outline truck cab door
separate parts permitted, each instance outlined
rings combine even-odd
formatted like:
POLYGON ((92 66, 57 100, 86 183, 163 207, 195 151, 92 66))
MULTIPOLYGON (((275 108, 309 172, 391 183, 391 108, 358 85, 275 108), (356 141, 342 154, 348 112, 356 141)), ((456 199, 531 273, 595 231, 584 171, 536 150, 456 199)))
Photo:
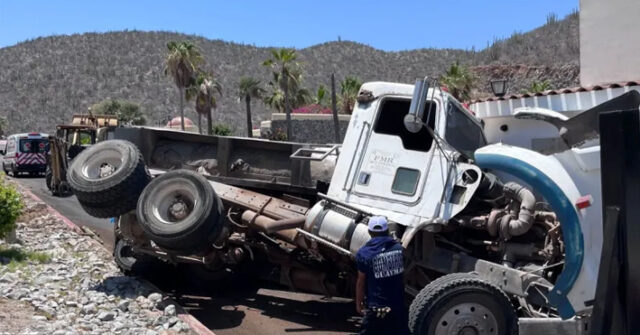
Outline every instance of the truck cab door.
MULTIPOLYGON (((363 204, 375 206, 377 201, 391 202, 401 206, 416 206, 422 198, 433 155, 435 144, 428 130, 424 128, 415 134, 410 132, 405 128, 403 120, 409 111, 411 99, 396 97, 384 97, 380 102, 375 118, 370 136, 363 146, 364 155, 362 160, 355 172, 352 194, 366 200, 363 204)), ((441 100, 435 99, 427 101, 423 121, 433 130, 439 118, 438 112, 441 100)))

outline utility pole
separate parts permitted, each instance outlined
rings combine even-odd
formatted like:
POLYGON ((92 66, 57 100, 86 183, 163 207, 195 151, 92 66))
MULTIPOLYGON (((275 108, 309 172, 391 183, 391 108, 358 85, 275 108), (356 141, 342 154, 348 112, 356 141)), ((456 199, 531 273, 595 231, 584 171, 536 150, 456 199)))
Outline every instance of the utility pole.
POLYGON ((334 139, 336 144, 339 144, 341 142, 340 129, 338 114, 337 108, 337 104, 335 84, 335 75, 333 72, 331 75, 331 92, 332 106, 332 110, 334 125, 334 139))
POLYGON ((283 90, 284 88, 285 108, 286 122, 287 128, 287 141, 292 141, 292 126, 289 96, 288 87, 288 73, 283 72, 283 77, 282 79, 284 83, 284 85, 283 90))

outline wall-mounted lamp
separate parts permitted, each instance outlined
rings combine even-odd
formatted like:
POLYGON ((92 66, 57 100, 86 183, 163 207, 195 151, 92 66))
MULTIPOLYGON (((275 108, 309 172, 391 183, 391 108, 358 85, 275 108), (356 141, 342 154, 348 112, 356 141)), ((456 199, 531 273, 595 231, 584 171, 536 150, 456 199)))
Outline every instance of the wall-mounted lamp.
POLYGON ((507 79, 496 79, 490 81, 491 89, 494 95, 498 97, 501 97, 505 95, 507 91, 507 79))

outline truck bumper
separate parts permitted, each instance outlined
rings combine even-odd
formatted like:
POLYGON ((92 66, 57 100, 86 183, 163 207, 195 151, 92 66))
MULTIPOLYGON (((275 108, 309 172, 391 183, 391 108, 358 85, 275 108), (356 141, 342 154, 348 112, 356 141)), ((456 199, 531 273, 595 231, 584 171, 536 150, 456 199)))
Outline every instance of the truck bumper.
POLYGON ((18 173, 24 172, 35 173, 44 173, 46 170, 46 165, 44 164, 25 164, 17 165, 17 164, 13 166, 13 170, 18 173))

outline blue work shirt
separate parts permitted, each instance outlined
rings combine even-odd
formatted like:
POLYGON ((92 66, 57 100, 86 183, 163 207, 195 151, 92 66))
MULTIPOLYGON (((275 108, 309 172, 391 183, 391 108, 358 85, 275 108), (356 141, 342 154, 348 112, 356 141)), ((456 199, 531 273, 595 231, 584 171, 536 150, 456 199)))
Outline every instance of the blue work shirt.
POLYGON ((356 254, 356 263, 358 271, 363 272, 366 276, 366 291, 367 307, 383 307, 400 308, 404 307, 404 289, 403 274, 404 270, 403 261, 403 249, 401 245, 389 236, 381 236, 370 239, 356 254))

